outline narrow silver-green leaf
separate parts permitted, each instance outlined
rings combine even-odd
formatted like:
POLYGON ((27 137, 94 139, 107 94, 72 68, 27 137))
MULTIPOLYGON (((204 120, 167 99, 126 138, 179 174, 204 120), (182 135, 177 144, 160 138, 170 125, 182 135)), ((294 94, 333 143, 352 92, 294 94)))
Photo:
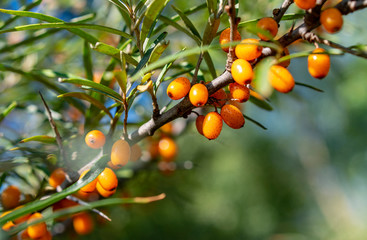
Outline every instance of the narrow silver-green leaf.
POLYGON ((17 102, 15 101, 13 102, 5 109, 0 113, 0 124, 6 116, 9 115, 12 110, 15 109, 16 105, 17 107, 17 102))
POLYGON ((163 9, 169 1, 170 0, 151 0, 149 6, 148 4, 147 10, 144 15, 144 18, 142 24, 140 37, 142 46, 144 42, 149 33, 154 22, 163 9))
POLYGON ((138 64, 138 62, 133 58, 131 56, 112 46, 101 42, 97 42, 93 45, 91 45, 92 49, 98 52, 111 56, 117 60, 120 61, 120 53, 121 51, 123 55, 127 62, 135 66, 139 65, 138 64))
POLYGON ((116 29, 100 25, 92 24, 73 23, 69 22, 58 22, 54 23, 42 23, 17 26, 13 28, 8 29, 0 30, 0 34, 4 33, 17 31, 34 30, 49 28, 53 28, 72 29, 89 29, 112 33, 123 37, 128 39, 132 39, 134 38, 130 35, 126 33, 116 29))
POLYGON ((150 64, 158 60, 161 56, 168 46, 169 45, 169 41, 165 42, 163 42, 157 43, 159 44, 155 46, 149 59, 148 64, 150 64))
POLYGON ((250 97, 250 102, 251 102, 260 108, 261 108, 267 111, 272 111, 273 109, 273 108, 270 104, 265 101, 258 99, 255 97, 250 97))
POLYGON ((34 136, 27 138, 21 140, 20 143, 24 143, 33 141, 37 142, 46 143, 56 143, 56 138, 54 137, 49 136, 45 135, 37 135, 39 136, 34 136))
POLYGON ((312 86, 311 85, 299 82, 295 82, 296 85, 306 87, 315 91, 320 92, 324 92, 323 90, 316 87, 312 86))
MULTIPOLYGON (((33 8, 38 6, 42 1, 43 0, 37 0, 33 2, 32 2, 29 4, 25 6, 23 6, 19 9, 22 11, 27 11, 33 8)), ((18 16, 12 16, 12 17, 5 21, 3 25, 1 27, 0 25, 0 29, 2 29, 7 26, 13 22, 18 18, 20 17, 18 16)))
POLYGON ((194 25, 188 17, 181 11, 173 5, 172 6, 172 7, 175 11, 181 18, 185 24, 188 29, 197 37, 201 40, 201 37, 198 31, 194 25))
POLYGON ((85 93, 79 92, 70 92, 68 93, 62 94, 57 96, 58 98, 73 97, 83 100, 85 100, 89 102, 95 106, 103 111, 112 119, 113 117, 107 108, 100 102, 96 99, 85 93))
POLYGON ((68 79, 60 79, 59 81, 63 83, 70 83, 75 84, 80 86, 81 88, 98 92, 111 98, 117 101, 122 103, 122 97, 117 93, 113 90, 101 84, 96 83, 89 80, 77 78, 70 78, 68 79))
POLYGON ((90 48, 89 43, 86 41, 84 41, 83 52, 83 63, 86 76, 89 80, 93 81, 93 63, 90 48))

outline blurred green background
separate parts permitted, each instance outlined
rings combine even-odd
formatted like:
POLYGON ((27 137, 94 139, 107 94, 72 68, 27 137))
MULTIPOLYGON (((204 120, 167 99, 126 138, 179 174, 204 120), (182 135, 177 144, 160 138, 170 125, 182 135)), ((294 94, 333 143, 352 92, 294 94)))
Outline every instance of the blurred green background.
MULTIPOLYGON (((249 239, 290 240, 323 239, 367 239, 367 147, 367 111, 366 60, 349 55, 333 56, 329 75, 321 81, 314 79, 307 73, 307 58, 293 59, 289 68, 295 79, 322 89, 322 93, 297 85, 292 93, 286 94, 274 93, 270 98, 273 111, 266 111, 250 103, 243 104, 245 114, 266 125, 267 131, 248 121, 240 131, 224 126, 222 134, 217 140, 209 141, 197 133, 193 122, 181 119, 174 121, 174 127, 186 127, 185 131, 176 138, 179 146, 179 155, 176 160, 178 166, 185 166, 168 175, 161 173, 155 168, 142 171, 124 183, 121 191, 131 196, 145 196, 166 193, 166 199, 146 205, 131 205, 104 209, 113 221, 109 223, 96 219, 96 229, 91 235, 81 237, 69 232, 59 235, 55 239, 249 239)), ((36 81, 31 82, 16 74, 0 71, 0 106, 5 106, 13 100, 19 101, 23 109, 18 109, 2 122, 0 130, 4 137, 1 141, 3 150, 19 139, 37 134, 52 134, 47 121, 40 117, 42 108, 37 92, 42 89, 51 107, 63 115, 67 110, 67 104, 57 99, 55 94, 36 81)), ((52 36, 16 51, 0 53, 1 62, 24 69, 48 69, 82 75, 82 41, 64 30, 52 36)), ((107 1, 98 0, 82 1, 66 1, 46 0, 35 10, 67 20, 89 12, 96 12, 98 17, 92 22, 120 29, 124 26, 114 6, 107 1)), ((367 31, 362 23, 367 22, 367 16, 363 10, 344 17, 344 28, 340 33, 333 35, 322 35, 346 46, 365 43, 367 31)), ((239 16, 244 20, 269 16, 275 7, 279 7, 282 1, 263 1, 240 1, 239 16)), ((169 54, 178 51, 184 46, 188 48, 195 46, 194 42, 172 28, 168 28, 170 47, 169 54)), ((200 3, 196 1, 178 1, 172 0, 163 13, 168 16, 173 14, 170 4, 184 10, 200 3)), ((189 17, 202 34, 208 15, 205 9, 189 17)), ((27 31, 0 36, 0 49, 12 41, 20 41, 26 37, 27 31)), ((220 50, 210 51, 219 75, 224 70, 225 54, 220 50)), ((101 54, 93 53, 95 72, 103 71, 109 60, 101 54)), ((78 122, 71 124, 61 116, 59 121, 64 123, 63 134, 77 133, 78 122)), ((299 43, 289 47, 291 53, 313 49, 313 44, 299 43)), ((24 2, 2 0, 0 7, 16 9, 24 2)), ((279 36, 291 26, 292 22, 282 22, 279 36)), ((224 19, 219 29, 227 28, 228 22, 224 19)), ((197 57, 191 57, 187 61, 195 65, 197 57)), ((255 36, 242 30, 242 37, 255 36)), ((160 104, 166 104, 168 100, 162 95, 160 104)), ((17 24, 25 24, 28 20, 18 19, 17 24)), ((117 39, 105 37, 112 45, 117 39)), ((3 153, 2 160, 14 157, 3 153)), ((297 12, 296 6, 292 6, 288 12, 297 12)), ((0 19, 5 20, 8 16, 1 14, 0 19)), ((160 93, 164 95, 164 85, 160 93)))

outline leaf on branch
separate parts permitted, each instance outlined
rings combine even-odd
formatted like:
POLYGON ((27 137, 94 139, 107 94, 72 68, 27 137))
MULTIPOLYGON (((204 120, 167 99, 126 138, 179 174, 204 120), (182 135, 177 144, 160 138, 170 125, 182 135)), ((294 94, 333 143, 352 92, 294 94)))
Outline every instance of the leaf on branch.
POLYGON ((296 85, 302 86, 313 90, 319 92, 324 92, 323 90, 315 87, 308 84, 303 83, 299 82, 295 82, 296 85))
POLYGON ((274 57, 267 57, 260 61, 256 66, 254 70, 254 79, 252 84, 253 86, 259 94, 265 97, 269 97, 273 91, 273 87, 271 85, 269 81, 269 74, 270 68, 275 62, 276 61, 274 57))
POLYGON ((65 83, 71 83, 79 86, 83 89, 90 90, 97 92, 109 97, 118 102, 123 103, 123 100, 121 96, 113 90, 101 84, 96 83, 89 80, 78 78, 70 78, 68 79, 59 79, 60 82, 65 83))
POLYGON ((5 109, 0 113, 0 123, 2 122, 4 118, 10 114, 12 110, 16 108, 17 104, 17 102, 15 101, 13 102, 5 109))
POLYGON ((24 139, 19 142, 22 143, 34 141, 44 143, 56 143, 56 138, 54 137, 49 136, 45 135, 37 135, 39 136, 34 136, 27 138, 24 139))
POLYGON ((169 1, 170 0, 152 0, 154 1, 150 1, 148 6, 147 7, 147 11, 145 12, 140 34, 141 44, 142 46, 143 44, 152 28, 153 24, 158 16, 169 1))
POLYGON ((58 98, 73 97, 83 100, 85 100, 89 102, 98 108, 106 113, 111 119, 113 118, 110 112, 101 102, 96 99, 85 93, 79 92, 70 92, 68 93, 62 94, 57 96, 58 98))

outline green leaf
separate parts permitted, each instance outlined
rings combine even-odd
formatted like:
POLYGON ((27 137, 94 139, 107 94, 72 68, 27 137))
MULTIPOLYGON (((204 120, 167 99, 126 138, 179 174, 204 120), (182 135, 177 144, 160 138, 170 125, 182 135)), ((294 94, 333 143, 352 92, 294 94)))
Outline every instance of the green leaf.
POLYGON ((98 108, 103 111, 112 119, 113 117, 107 108, 101 102, 96 99, 85 93, 79 92, 70 92, 68 93, 62 94, 57 96, 58 98, 73 97, 83 100, 85 100, 89 102, 98 108))
POLYGON ((252 103, 261 108, 267 111, 272 111, 273 109, 271 105, 265 101, 259 99, 255 97, 250 97, 250 99, 249 99, 252 103))
POLYGON ((59 79, 60 82, 65 83, 70 83, 78 85, 80 85, 81 88, 98 92, 113 99, 118 102, 123 103, 122 98, 120 95, 108 87, 105 86, 101 84, 99 84, 89 80, 78 78, 70 78, 66 79, 59 79))
POLYGON ((201 40, 196 36, 193 34, 188 30, 177 23, 169 18, 161 15, 160 17, 159 15, 159 20, 163 22, 167 25, 169 25, 175 28, 179 31, 184 33, 191 38, 199 45, 201 44, 201 40))
MULTIPOLYGON (((181 18, 185 24, 188 29, 201 41, 201 37, 199 33, 194 25, 188 17, 181 11, 173 5, 172 6, 172 7, 175 11, 181 18)), ((214 1, 216 0, 212 0, 214 1)))
POLYGON ((114 47, 104 43, 100 42, 96 42, 95 44, 91 46, 93 50, 113 57, 117 60, 120 61, 121 57, 120 58, 120 53, 121 51, 123 55, 127 62, 135 66, 139 65, 138 64, 138 62, 133 58, 129 55, 114 47))
POLYGON ((146 53, 144 55, 140 61, 138 65, 132 74, 133 75, 135 74, 144 67, 149 60, 152 53, 155 47, 156 46, 167 36, 167 32, 162 32, 164 33, 161 33, 150 47, 146 53))
POLYGON ((22 143, 34 141, 44 143, 56 143, 56 138, 54 137, 49 136, 45 135, 37 135, 39 136, 34 136, 27 138, 24 139, 19 142, 22 143))
POLYGON ((292 13, 288 14, 284 14, 281 20, 284 21, 289 20, 293 20, 300 19, 304 17, 304 14, 302 13, 292 13))
POLYGON ((75 23, 67 22, 58 22, 54 23, 42 23, 17 26, 13 28, 8 29, 0 30, 0 34, 4 33, 17 31, 34 30, 49 28, 53 28, 72 29, 79 29, 83 28, 87 29, 98 30, 103 32, 107 32, 121 36, 128 39, 132 39, 134 38, 130 35, 126 33, 116 29, 100 25, 90 24, 75 23))
POLYGON ((162 69, 156 81, 155 80, 153 87, 154 85, 154 92, 156 95, 157 90, 164 78, 164 77, 168 71, 169 69, 173 64, 173 62, 169 63, 167 63, 162 69))
POLYGON ((203 46, 197 47, 182 51, 176 54, 172 54, 161 59, 149 65, 142 69, 134 75, 131 77, 131 81, 134 81, 143 76, 147 73, 166 64, 174 61, 177 59, 185 57, 207 51, 211 49, 219 49, 221 45, 217 44, 213 44, 209 46, 203 46))
POLYGON ((264 125, 257 121, 252 118, 251 118, 248 116, 244 114, 243 115, 245 118, 246 119, 252 122, 261 128, 265 130, 267 130, 267 129, 264 125))
MULTIPOLYGON (((207 9, 205 8, 207 7, 205 3, 202 4, 197 6, 195 6, 189 9, 184 11, 183 13, 187 16, 197 12, 203 9, 207 9)), ((165 22, 154 29, 153 34, 154 35, 159 32, 167 26, 167 25, 165 22)), ((180 16, 179 15, 175 15, 169 19, 170 21, 175 22, 179 20, 180 18, 180 16)), ((160 18, 159 16, 159 20, 161 20, 160 18)))
POLYGON ((141 43, 145 43, 144 42, 147 37, 150 31, 153 24, 160 13, 169 1, 170 0, 153 0, 148 3, 150 3, 147 7, 147 11, 145 12, 140 34, 140 37, 141 43))
POLYGON ((54 212, 51 214, 44 214, 43 218, 35 221, 30 224, 24 223, 17 226, 9 231, 9 234, 15 234, 20 231, 26 229, 28 226, 62 217, 62 216, 71 215, 80 212, 95 209, 101 207, 114 205, 131 204, 147 204, 156 201, 163 200, 167 196, 163 193, 155 196, 144 197, 124 198, 112 198, 100 200, 98 201, 90 202, 86 205, 79 205, 71 207, 54 212))
POLYGON ((215 0, 206 0, 206 3, 208 8, 209 14, 216 14, 217 12, 217 1, 215 0))
POLYGON ((131 9, 130 6, 122 1, 118 0, 110 0, 108 1, 112 3, 116 6, 121 10, 126 13, 126 14, 131 15, 131 11, 130 13, 131 9))
POLYGON ((165 42, 161 42, 156 45, 153 50, 148 62, 148 64, 150 64, 158 60, 161 56, 168 46, 169 45, 169 41, 165 42))
POLYGON ((267 57, 260 61, 256 66, 254 70, 254 74, 253 85, 259 94, 266 97, 270 96, 273 91, 273 87, 271 85, 269 81, 269 74, 270 68, 276 61, 274 57, 267 57))
MULTIPOLYGON (((22 10, 27 11, 39 5, 42 1, 43 0, 37 0, 33 2, 32 2, 29 4, 25 6, 23 6, 19 9, 22 10)), ((2 29, 13 22, 18 18, 20 17, 18 16, 14 16, 10 18, 6 21, 4 23, 0 28, 1 29, 2 29)))
POLYGON ((0 113, 0 124, 6 116, 10 114, 13 109, 15 109, 16 105, 17 107, 17 102, 15 101, 13 101, 9 106, 0 113))
POLYGON ((301 86, 306 87, 310 89, 314 90, 318 92, 324 92, 323 90, 315 87, 308 84, 303 83, 299 82, 295 82, 295 84, 301 86))
POLYGON ((93 63, 90 48, 89 43, 86 41, 84 41, 83 52, 83 63, 86 76, 89 80, 93 81, 94 76, 93 75, 93 63))
MULTIPOLYGON (((114 71, 114 76, 120 87, 124 95, 126 96, 127 90, 127 86, 128 80, 126 72, 125 67, 120 71, 114 71)), ((125 65, 124 58, 121 65, 123 66, 126 66, 125 65)))
POLYGON ((209 69, 209 73, 210 72, 213 79, 217 77, 216 70, 214 64, 210 55, 209 52, 204 52, 203 55, 205 61, 209 69))
POLYGON ((61 192, 50 195, 48 198, 42 200, 32 201, 31 203, 27 204, 23 207, 13 211, 6 215, 0 218, 0 225, 2 225, 9 221, 20 217, 28 213, 34 212, 47 207, 76 192, 81 188, 89 183, 95 179, 104 169, 109 157, 108 155, 103 155, 97 162, 90 170, 87 174, 86 174, 79 180, 61 192))

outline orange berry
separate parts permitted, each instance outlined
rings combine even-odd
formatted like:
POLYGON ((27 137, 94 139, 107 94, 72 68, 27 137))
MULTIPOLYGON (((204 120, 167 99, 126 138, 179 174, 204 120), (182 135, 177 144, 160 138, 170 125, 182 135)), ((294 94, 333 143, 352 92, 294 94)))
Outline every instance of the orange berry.
POLYGON ((227 97, 227 95, 225 91, 223 90, 225 89, 220 89, 211 95, 209 96, 213 98, 214 98, 214 102, 213 105, 217 107, 221 107, 222 106, 226 103, 227 97))
MULTIPOLYGON (((292 60, 289 59, 278 63, 277 65, 287 68, 290 64, 290 61, 292 60)), ((289 55, 289 51, 288 48, 284 48, 282 53, 281 56, 282 57, 287 56, 289 55)))
POLYGON ((101 131, 97 130, 92 130, 86 135, 85 140, 86 144, 91 148, 96 149, 100 148, 104 146, 105 142, 106 141, 105 136, 101 131))
POLYGON ((15 207, 19 205, 21 192, 19 190, 16 186, 10 185, 2 192, 1 197, 2 206, 6 209, 10 209, 15 207))
POLYGON ((130 159, 131 155, 131 150, 130 146, 127 141, 120 139, 113 144, 111 152, 111 160, 112 164, 118 167, 121 167, 127 164, 130 159))
POLYGON ((172 134, 173 130, 173 126, 172 122, 169 122, 164 125, 160 127, 160 129, 163 133, 168 134, 172 134))
POLYGON ((242 127, 245 123, 245 119, 241 111, 235 106, 230 104, 226 104, 221 108, 221 112, 220 114, 224 122, 230 127, 234 129, 238 129, 242 127))
POLYGON ((235 53, 238 58, 243 59, 249 61, 251 61, 259 57, 262 53, 262 46, 259 45, 259 41, 260 40, 248 38, 250 39, 245 39, 241 41, 241 44, 237 45, 235 49, 235 53))
POLYGON ((118 180, 114 171, 109 168, 105 168, 101 174, 97 177, 98 182, 104 189, 108 191, 112 191, 116 189, 118 185, 118 180))
MULTIPOLYGON (((308 70, 311 76, 315 78, 321 79, 327 76, 328 73, 330 68, 330 59, 329 55, 325 54, 310 54, 308 57, 308 70)), ((315 53, 320 53, 325 52, 325 50, 321 48, 317 48, 312 52, 315 53)))
POLYGON ((179 77, 172 81, 168 86, 167 90, 167 94, 171 99, 176 100, 180 99, 186 96, 190 90, 191 84, 189 80, 185 77, 179 77))
POLYGON ((203 135, 203 124, 205 117, 204 115, 199 115, 196 119, 196 127, 198 132, 202 135, 203 135))
POLYGON ((87 213, 83 212, 76 214, 73 218, 73 226, 75 231, 80 235, 85 235, 91 233, 94 227, 94 223, 92 217, 87 213))
MULTIPOLYGON (((226 44, 230 42, 230 28, 226 28, 228 29, 223 30, 220 35, 219 39, 219 43, 222 45, 226 44)), ((234 32, 234 36, 233 41, 239 41, 241 40, 241 36, 239 32, 237 30, 234 32)), ((228 53, 229 51, 229 46, 221 46, 222 50, 228 53)))
MULTIPOLYGON (((35 239, 40 238, 46 234, 47 232, 47 227, 45 222, 41 222, 30 226, 28 226, 27 231, 30 238, 35 239)), ((37 212, 33 214, 30 217, 27 222, 28 224, 31 223, 36 220, 42 219, 42 214, 37 212)))
POLYGON ((193 85, 190 90, 189 95, 190 102, 195 106, 197 107, 204 106, 206 103, 208 99, 209 94, 207 89, 205 85, 200 83, 193 85))
POLYGON ((49 184, 53 187, 55 188, 63 183, 66 177, 64 170, 61 168, 56 168, 51 174, 49 178, 49 184))
POLYGON ((295 84, 295 82, 292 76, 289 71, 285 68, 281 66, 277 65, 273 65, 270 69, 269 74, 269 80, 272 86, 278 91, 284 93, 290 92, 293 88, 295 84))
POLYGON ((311 9, 309 8, 314 8, 316 5, 316 0, 294 0, 295 4, 300 8, 306 10, 311 9))
POLYGON ((39 240, 51 240, 52 238, 52 236, 50 232, 48 230, 44 235, 39 238, 36 239, 39 240))
POLYGON ((222 129, 223 124, 222 117, 216 112, 209 112, 205 117, 203 123, 203 135, 210 140, 215 139, 219 136, 222 129))
POLYGON ((253 71, 251 64, 247 61, 243 59, 238 59, 234 61, 231 67, 231 73, 233 78, 238 84, 243 85, 251 83, 254 74, 253 71))
POLYGON ((340 11, 336 8, 329 8, 321 12, 320 19, 320 21, 325 30, 330 33, 335 33, 339 31, 342 28, 343 24, 343 17, 340 11))
POLYGON ((230 98, 241 103, 248 101, 250 97, 250 89, 245 86, 239 84, 235 82, 236 83, 230 83, 229 86, 230 94, 230 98))
MULTIPOLYGON (((3 230, 6 231, 10 230, 11 228, 15 226, 14 222, 13 221, 9 221, 5 223, 2 227, 3 230)), ((3 212, 0 217, 1 218, 10 213, 12 211, 5 211, 7 212, 3 212)))
POLYGON ((159 142, 158 147, 159 153, 163 158, 166 161, 171 161, 176 157, 178 149, 177 145, 174 140, 168 137, 163 137, 159 142))
MULTIPOLYGON (((269 17, 265 17, 265 18, 260 19, 257 24, 257 28, 267 31, 273 38, 275 37, 278 31, 278 24, 273 18, 269 17)), ((268 37, 260 33, 257 33, 257 34, 262 40, 266 41, 270 40, 268 37)))
MULTIPOLYGON (((95 179, 91 182, 81 188, 79 191, 86 193, 90 193, 94 191, 96 187, 97 179, 97 178, 95 179)), ((85 170, 80 176, 79 179, 80 179, 84 176, 86 175, 89 170, 85 170)))
POLYGON ((97 182, 96 188, 99 194, 100 195, 106 198, 107 198, 113 195, 116 191, 116 189, 109 191, 103 188, 99 182, 97 182))

